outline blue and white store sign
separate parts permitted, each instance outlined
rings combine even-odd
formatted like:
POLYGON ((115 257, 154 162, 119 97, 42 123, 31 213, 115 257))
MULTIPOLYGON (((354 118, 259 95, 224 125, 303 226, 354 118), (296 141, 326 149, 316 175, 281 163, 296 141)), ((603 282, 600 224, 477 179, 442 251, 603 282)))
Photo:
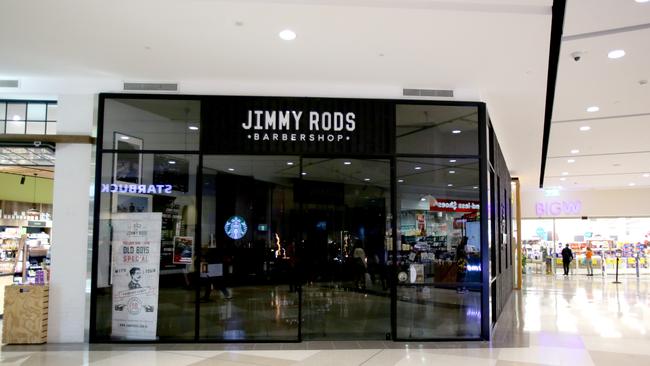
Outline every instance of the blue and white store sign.
POLYGON ((247 230, 247 224, 243 217, 237 216, 231 216, 226 222, 224 228, 226 235, 230 238, 236 240, 240 239, 246 234, 247 230))

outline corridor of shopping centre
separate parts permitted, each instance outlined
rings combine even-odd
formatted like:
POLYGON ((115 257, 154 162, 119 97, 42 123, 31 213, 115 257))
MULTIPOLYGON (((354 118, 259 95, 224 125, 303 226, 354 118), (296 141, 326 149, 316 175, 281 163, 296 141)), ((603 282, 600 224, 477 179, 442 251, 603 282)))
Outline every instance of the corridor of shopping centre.
POLYGON ((0 361, 3 365, 66 365, 172 365, 176 366, 223 365, 243 366, 250 365, 447 365, 581 365, 646 364, 650 355, 647 332, 650 328, 650 277, 629 275, 620 276, 620 284, 614 284, 615 276, 595 276, 573 275, 568 277, 533 274, 525 274, 523 280, 524 290, 514 292, 490 342, 443 342, 409 343, 374 341, 314 341, 298 343, 212 344, 160 344, 156 345, 84 344, 49 344, 38 346, 2 346, 0 361))

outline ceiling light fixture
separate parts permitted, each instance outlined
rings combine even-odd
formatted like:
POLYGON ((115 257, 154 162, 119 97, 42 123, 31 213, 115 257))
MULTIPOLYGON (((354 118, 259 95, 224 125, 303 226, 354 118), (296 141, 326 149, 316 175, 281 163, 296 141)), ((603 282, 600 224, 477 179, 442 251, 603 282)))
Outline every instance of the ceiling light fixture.
POLYGON ((176 164, 176 162, 172 160, 168 161, 168 163, 172 165, 176 164))
POLYGON ((564 176, 566 176, 570 174, 567 172, 564 172, 560 173, 564 176))
POLYGON ((364 178, 364 181, 368 182, 369 180, 370 182, 370 178, 364 178))
POLYGON ((449 173, 451 174, 455 174, 455 171, 454 170, 450 170, 449 173))
POLYGON ((285 29, 278 34, 281 39, 286 41, 290 41, 295 39, 296 38, 296 34, 294 31, 287 29, 285 29))
POLYGON ((570 163, 575 163, 575 160, 573 159, 568 159, 567 162, 570 163))
POLYGON ((636 184, 632 182, 627 185, 629 186, 635 186, 636 184))
POLYGON ((452 130, 452 134, 459 134, 463 131, 460 130, 452 130))
POLYGON ((128 140, 131 138, 128 136, 121 136, 121 139, 124 140, 128 140))
POLYGON ((650 2, 650 0, 634 0, 638 3, 645 3, 650 2))
POLYGON ((419 170, 423 169, 419 166, 417 166, 413 168, 415 169, 413 170, 419 170))
POLYGON ((231 171, 235 171, 235 169, 233 168, 229 168, 226 170, 233 172, 231 171))
POLYGON ((287 165, 292 166, 294 165, 294 162, 290 161, 286 163, 287 165))
POLYGON ((589 126, 582 126, 578 129, 581 131, 587 131, 591 130, 591 127, 589 126))
POLYGON ((616 50, 613 50, 608 53, 608 58, 613 59, 618 59, 624 57, 626 53, 625 52, 624 50, 620 49, 616 50))
POLYGON ((453 187, 453 184, 449 184, 446 186, 450 187, 453 187))
POLYGON ((561 180, 559 181, 566 181, 567 178, 563 177, 559 179, 561 180))
POLYGON ((648 173, 646 173, 642 175, 645 179, 646 178, 650 177, 650 174, 648 173))
POLYGON ((189 126, 188 128, 191 130, 195 131, 199 129, 197 126, 189 126))
POLYGON ((398 183, 402 183, 405 181, 403 179, 399 179, 398 182, 398 183))
POLYGON ((13 121, 18 121, 22 118, 18 115, 15 115, 12 117, 13 121))
POLYGON ((427 200, 425 199, 427 198, 423 197, 419 200, 423 202, 427 200))
POLYGON ((306 172, 302 172, 302 173, 300 174, 304 176, 308 174, 306 172))
POLYGON ((449 160, 450 163, 454 163, 458 160, 454 159, 449 160))
POLYGON ((473 189, 478 189, 479 187, 478 186, 474 186, 473 189))
POLYGON ((347 165, 351 165, 351 162, 349 161, 344 161, 344 163, 342 164, 347 165))
POLYGON ((577 149, 573 149, 569 152, 572 154, 578 154, 580 151, 577 149))
POLYGON ((597 112, 599 111, 599 107, 597 106, 591 106, 587 108, 587 112, 594 113, 592 112, 597 112))

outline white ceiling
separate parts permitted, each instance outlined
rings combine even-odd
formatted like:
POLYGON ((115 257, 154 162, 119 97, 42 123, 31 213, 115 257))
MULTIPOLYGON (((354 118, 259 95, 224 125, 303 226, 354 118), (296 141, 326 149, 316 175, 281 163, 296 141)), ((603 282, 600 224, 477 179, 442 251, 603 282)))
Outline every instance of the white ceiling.
POLYGON ((568 0, 567 4, 564 31, 558 74, 555 103, 545 178, 545 187, 560 186, 566 189, 593 189, 650 188, 650 178, 642 175, 650 172, 650 85, 640 85, 639 80, 650 80, 650 3, 637 3, 633 0, 568 0), (615 49, 624 49, 627 55, 620 59, 612 60, 607 57, 608 52, 615 49), (577 51, 584 53, 579 62, 574 61, 570 54, 577 51), (598 106, 600 110, 594 113, 586 112, 588 106, 598 106), (583 133, 578 129, 583 126, 588 126, 592 129, 583 133), (571 149, 580 149, 579 154, 570 154, 571 149), (561 180, 563 172, 569 173, 561 180), (568 159, 574 159, 575 163, 569 163, 568 159))
MULTIPOLYGON (((237 1, 197 0, 41 1, 0 1, 0 36, 4 57, 0 58, 0 77, 21 79, 21 90, 0 90, 0 97, 108 91, 120 91, 122 81, 178 81, 182 93, 399 98, 403 88, 454 89, 458 100, 485 100, 512 175, 519 177, 525 186, 536 186, 538 181, 545 96, 552 0, 241 0, 237 1), (292 42, 281 41, 276 34, 285 27, 295 30, 299 36, 292 42)), ((639 16, 633 8, 629 16, 639 16)))

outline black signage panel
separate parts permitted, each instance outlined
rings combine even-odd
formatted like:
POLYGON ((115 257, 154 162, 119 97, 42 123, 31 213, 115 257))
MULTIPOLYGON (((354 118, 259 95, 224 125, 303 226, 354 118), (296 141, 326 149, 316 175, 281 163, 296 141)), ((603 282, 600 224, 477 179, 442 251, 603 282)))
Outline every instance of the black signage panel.
POLYGON ((206 153, 226 153, 239 154, 256 153, 289 154, 319 153, 330 154, 392 154, 394 150, 394 141, 395 111, 394 102, 381 100, 357 99, 272 97, 224 97, 206 97, 202 104, 202 150, 206 153))

